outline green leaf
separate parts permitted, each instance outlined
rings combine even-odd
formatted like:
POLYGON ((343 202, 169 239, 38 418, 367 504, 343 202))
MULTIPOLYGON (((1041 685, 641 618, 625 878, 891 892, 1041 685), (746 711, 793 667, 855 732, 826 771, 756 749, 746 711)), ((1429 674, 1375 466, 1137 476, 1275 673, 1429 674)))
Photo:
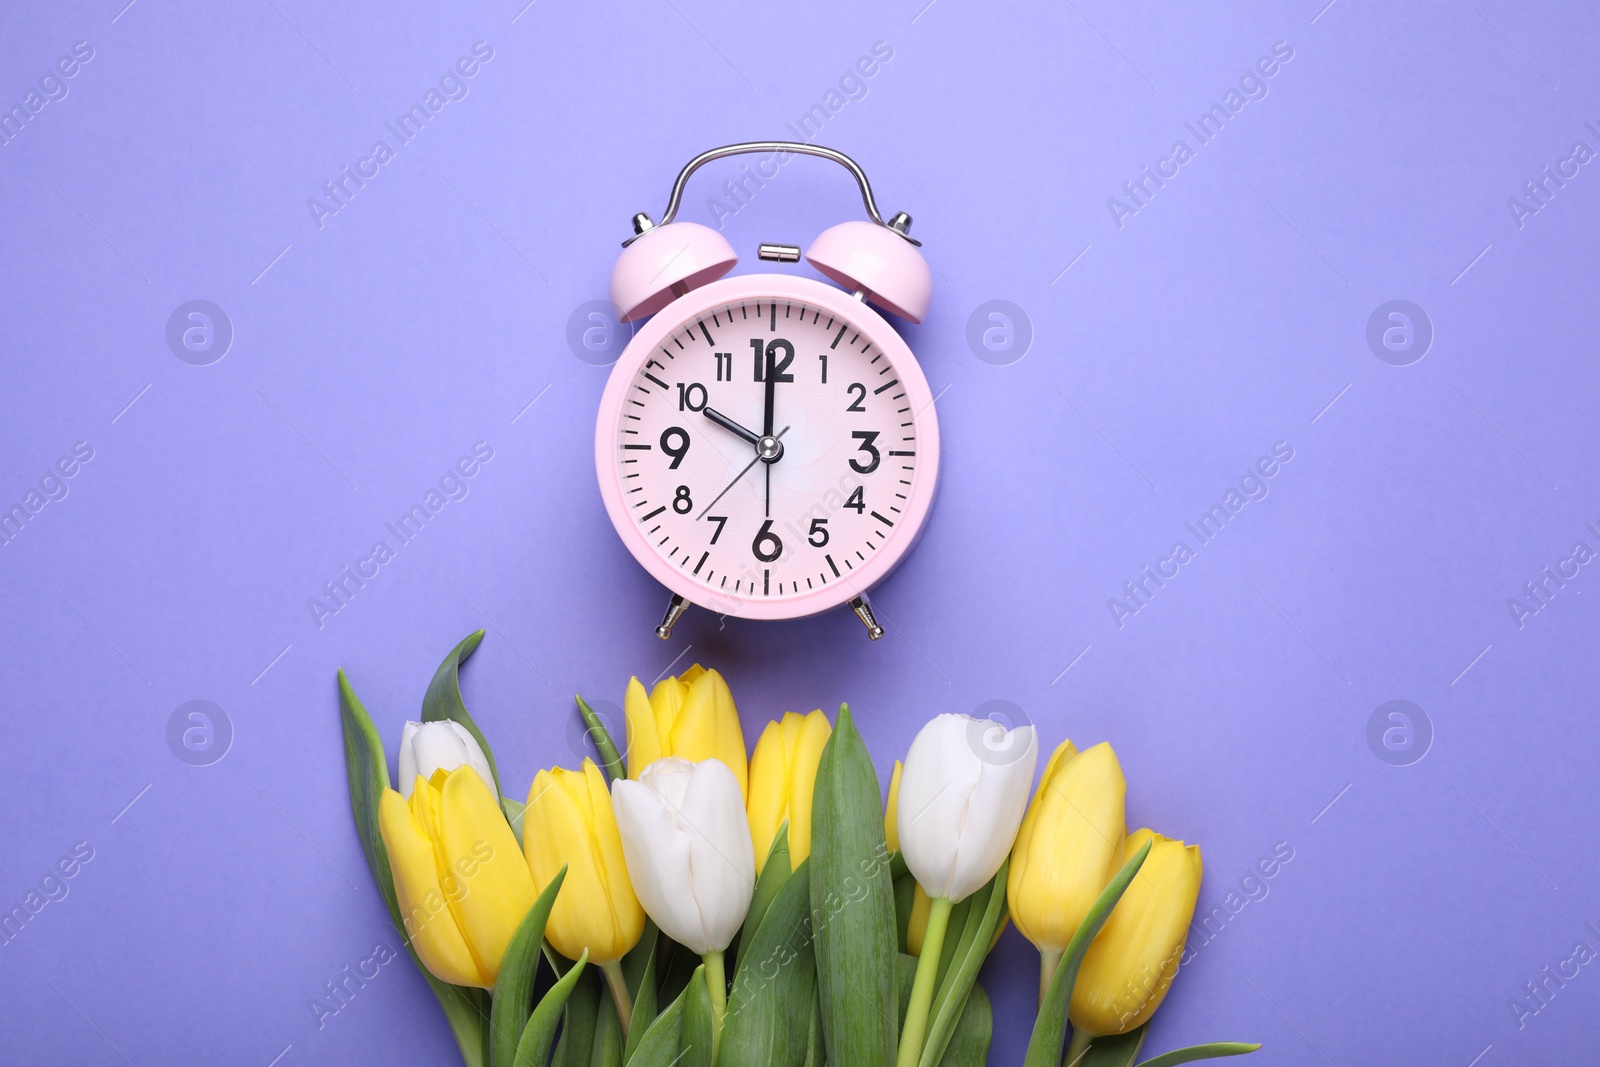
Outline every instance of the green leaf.
POLYGON ((1148 842, 1127 862, 1097 898, 1068 945, 1052 980, 1035 1022, 1023 1067, 1058 1067, 1062 1058, 1070 996, 1084 954, 1147 857, 1153 841, 1148 842))
POLYGON ((759 925, 751 930, 736 970, 718 1056, 721 1063, 773 1067, 798 1067, 805 1062, 811 1027, 810 1014, 796 1011, 794 1005, 815 1002, 815 971, 809 924, 809 859, 784 881, 759 925))
POLYGON ((1168 1067, 1197 1060, 1252 1053, 1261 1047, 1259 1043, 1215 1042, 1175 1050, 1159 1055, 1143 1062, 1139 1067, 1168 1067))
POLYGON ((1124 1034, 1118 1035, 1107 1035, 1094 1038, 1091 1044, 1074 1067, 1133 1067, 1147 1035, 1148 1027, 1146 1023, 1124 1034))
POLYGON ((502 795, 496 762, 490 744, 465 707, 459 688, 459 667, 471 656, 486 634, 482 629, 465 637, 442 661, 429 685, 424 698, 422 712, 423 721, 437 721, 452 720, 466 728, 478 742, 484 753, 494 778, 494 792, 497 797, 502 795))
POLYGON ((658 1001, 670 1002, 678 998, 689 985, 696 967, 700 966, 700 958, 692 952, 663 936, 662 956, 665 966, 658 963, 659 990, 658 1001))
POLYGON ((740 945, 757 931, 764 915, 781 888, 786 884, 792 872, 788 839, 788 823, 786 819, 781 825, 773 841, 754 889, 751 902, 739 937, 740 945))
POLYGON ((603 991, 599 1007, 594 1040, 591 1052, 590 1067, 623 1067, 624 1044, 619 1017, 607 986, 603 991))
POLYGON ((597 971, 588 967, 570 995, 564 1011, 564 1023, 551 1067, 590 1067, 602 982, 597 971))
POLYGON ((993 1031, 993 1014, 990 1000, 981 985, 974 983, 970 990, 961 1013, 939 1062, 939 1067, 982 1067, 986 1064, 993 1031))
POLYGON ((868 753, 846 705, 842 704, 835 729, 822 754, 814 786, 812 851, 809 862, 810 902, 822 1023, 828 1060, 843 1067, 887 1067, 894 1059, 898 1030, 895 1021, 896 920, 878 780, 868 753))
POLYGON ((490 1067, 510 1067, 517 1057, 522 1036, 531 1012, 540 951, 548 918, 568 868, 564 864, 523 918, 505 952, 493 992, 490 1022, 490 1067))
MULTIPOLYGON (((682 1026, 687 989, 673 1001, 656 1018, 645 1032, 636 1049, 628 1061, 628 1067, 672 1067, 681 1063, 682 1049, 682 1026)), ((704 987, 703 976, 699 984, 704 987)))
POLYGON ((545 1067, 549 1057, 550 1047, 569 998, 585 970, 589 954, 586 948, 579 959, 549 990, 532 1012, 516 1046, 513 1067, 545 1067))
POLYGON ((1009 864, 1007 859, 987 885, 967 899, 971 903, 959 938, 947 938, 945 945, 956 944, 936 991, 930 1012, 930 1021, 918 1067, 932 1067, 939 1062, 963 1015, 969 993, 975 986, 978 972, 1006 915, 1006 883, 1009 864))
POLYGON ((585 723, 589 738, 594 744, 601 758, 601 764, 609 779, 613 781, 627 777, 623 758, 604 724, 580 694, 575 696, 578 709, 585 723))
POLYGON ((804 1063, 806 1067, 826 1067, 826 1057, 824 1037, 822 1030, 820 1004, 815 994, 811 1004, 808 1038, 804 1063))
POLYGON ((378 825, 379 801, 390 783, 382 740, 342 669, 338 672, 341 724, 352 813, 368 866, 395 928, 407 950, 437 998, 451 1028, 466 1067, 484 1067, 488 1059, 487 1045, 489 1006, 483 990, 456 986, 434 977, 422 963, 407 935, 393 886, 392 872, 378 825))
MULTIPOLYGON (((714 1017, 704 965, 700 965, 694 973, 683 995, 682 1040, 682 1067, 713 1067, 715 1050, 714 1017)), ((730 1064, 739 1062, 729 1059, 730 1064)))
POLYGON ((646 916, 645 923, 640 938, 622 959, 622 969, 631 995, 637 998, 640 994, 640 987, 647 969, 653 974, 659 939, 659 930, 655 923, 646 916))
POLYGON ((624 959, 623 967, 633 999, 633 1014, 624 1047, 624 1064, 629 1062, 657 1015, 657 995, 655 971, 656 951, 659 940, 654 922, 647 920, 644 933, 639 943, 624 959), (642 972, 635 979, 630 975, 636 958, 642 952, 645 961, 642 972))

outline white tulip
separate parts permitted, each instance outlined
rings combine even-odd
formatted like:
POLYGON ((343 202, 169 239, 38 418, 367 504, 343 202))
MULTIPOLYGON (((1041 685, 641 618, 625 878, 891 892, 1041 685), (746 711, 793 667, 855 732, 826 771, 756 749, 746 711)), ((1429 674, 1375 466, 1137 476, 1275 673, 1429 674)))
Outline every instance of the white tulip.
POLYGON ((701 956, 724 951, 742 925, 751 901, 755 880, 754 852, 743 795, 732 771, 716 758, 695 762, 667 756, 648 765, 636 780, 618 779, 612 783, 613 804, 630 879, 642 907, 668 936, 701 956))
POLYGON ((437 770, 451 771, 462 765, 470 766, 494 792, 495 780, 487 760, 476 738, 462 725, 452 720, 426 722, 405 722, 401 736, 398 760, 398 790, 406 799, 411 796, 416 778, 420 776, 429 781, 437 770))
POLYGON ((942 714, 929 721, 917 735, 904 761, 898 796, 898 838, 907 867, 929 896, 958 902, 978 890, 993 877, 1010 851, 1029 800, 1037 758, 1037 738, 1031 724, 1008 730, 995 721, 956 714, 942 714))

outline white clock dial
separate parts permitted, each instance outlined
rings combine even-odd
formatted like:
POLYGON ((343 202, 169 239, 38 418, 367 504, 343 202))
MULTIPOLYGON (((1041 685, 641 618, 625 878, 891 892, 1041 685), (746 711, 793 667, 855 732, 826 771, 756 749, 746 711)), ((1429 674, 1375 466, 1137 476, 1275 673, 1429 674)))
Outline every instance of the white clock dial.
POLYGON ((918 480, 918 417, 902 373, 860 324, 877 318, 864 310, 856 322, 802 301, 751 297, 718 307, 678 324, 655 346, 627 388, 614 452, 628 514, 660 558, 691 583, 724 601, 777 601, 805 597, 858 573, 897 536, 918 480))

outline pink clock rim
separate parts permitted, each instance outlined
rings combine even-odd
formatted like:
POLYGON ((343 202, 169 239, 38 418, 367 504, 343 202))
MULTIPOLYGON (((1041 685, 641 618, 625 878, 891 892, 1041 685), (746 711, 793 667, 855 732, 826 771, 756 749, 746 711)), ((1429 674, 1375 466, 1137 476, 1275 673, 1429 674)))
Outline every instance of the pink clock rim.
POLYGON ((903 338, 875 309, 830 285, 810 278, 773 274, 748 274, 714 281, 672 302, 641 326, 613 366, 600 400, 595 439, 596 474, 602 500, 615 531, 636 561, 662 585, 699 607, 738 618, 765 620, 797 619, 831 610, 868 591, 892 572, 919 540, 935 496, 940 459, 939 430, 933 394, 918 362, 903 338), (871 556, 865 564, 834 583, 801 596, 775 601, 716 596, 661 559, 628 512, 622 477, 616 463, 616 443, 628 387, 650 355, 683 322, 751 297, 775 297, 809 303, 871 330, 872 340, 893 360, 918 423, 918 474, 900 523, 900 533, 871 556))

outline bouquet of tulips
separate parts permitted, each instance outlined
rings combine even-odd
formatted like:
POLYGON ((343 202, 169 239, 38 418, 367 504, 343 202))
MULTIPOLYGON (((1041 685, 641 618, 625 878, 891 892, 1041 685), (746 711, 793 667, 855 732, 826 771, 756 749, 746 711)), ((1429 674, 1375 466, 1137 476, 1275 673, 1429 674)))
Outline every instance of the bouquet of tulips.
MULTIPOLYGON (((404 725, 394 789, 380 736, 342 671, 338 676, 351 805, 366 858, 396 927, 440 1002, 467 1067, 687 1067, 836 1064, 840 1067, 963 1067, 985 1063, 995 1020, 977 973, 1009 918, 1041 952, 1040 1000, 1025 1065, 1085 1067, 1132 1067, 1149 1021, 1176 974, 1200 885, 1200 849, 1146 830, 1125 833, 1123 775, 1110 745, 1056 748, 1035 790, 1036 731, 946 713, 925 725, 891 778, 886 807, 871 759, 845 705, 832 726, 820 710, 768 723, 748 761, 738 713, 723 677, 697 665, 652 687, 631 679, 625 695, 626 755, 580 696, 577 704, 601 763, 537 771, 523 803, 507 795, 490 746, 461 701, 458 670, 484 637, 479 630, 450 651, 426 691, 421 720, 404 725)), ((1143 1067, 1253 1051, 1258 1045, 1216 1042, 1162 1054, 1143 1067)))

